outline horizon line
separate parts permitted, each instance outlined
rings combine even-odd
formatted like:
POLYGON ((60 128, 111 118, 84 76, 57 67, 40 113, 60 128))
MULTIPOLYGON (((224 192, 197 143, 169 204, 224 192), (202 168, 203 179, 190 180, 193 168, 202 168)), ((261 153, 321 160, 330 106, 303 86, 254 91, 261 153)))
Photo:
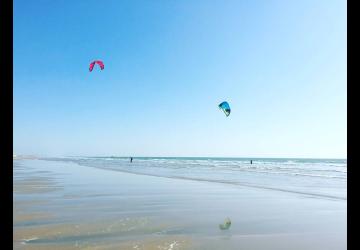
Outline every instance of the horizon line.
POLYGON ((107 158, 105 157, 112 158, 131 158, 129 157, 136 158, 218 158, 239 159, 299 159, 328 160, 347 160, 347 157, 343 158, 339 158, 319 157, 264 157, 234 156, 133 156, 129 155, 125 156, 107 155, 90 156, 88 155, 68 155, 64 156, 46 156, 49 157, 79 157, 100 158, 107 158))

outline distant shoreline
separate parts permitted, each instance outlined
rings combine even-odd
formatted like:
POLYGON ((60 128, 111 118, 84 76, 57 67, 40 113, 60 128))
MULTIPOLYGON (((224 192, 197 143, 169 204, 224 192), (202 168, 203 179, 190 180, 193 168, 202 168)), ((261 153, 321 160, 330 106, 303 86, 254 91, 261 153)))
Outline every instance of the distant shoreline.
POLYGON ((199 157, 195 156, 116 156, 112 155, 106 156, 98 156, 76 155, 69 155, 67 156, 55 156, 39 157, 42 158, 58 158, 75 157, 96 158, 119 158, 124 159, 132 157, 132 158, 143 159, 228 159, 237 160, 235 159, 244 160, 347 160, 347 158, 317 158, 295 157, 224 157, 218 156, 214 157, 200 156, 199 157))

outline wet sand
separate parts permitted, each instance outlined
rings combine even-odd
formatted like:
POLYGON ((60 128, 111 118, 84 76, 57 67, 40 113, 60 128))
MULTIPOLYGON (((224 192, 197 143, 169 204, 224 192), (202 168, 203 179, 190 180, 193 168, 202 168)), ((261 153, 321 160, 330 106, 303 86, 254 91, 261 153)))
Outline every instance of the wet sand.
POLYGON ((14 160, 14 231, 13 235, 14 249, 177 249, 333 249, 346 249, 346 200, 319 198, 298 194, 247 187, 238 187, 226 184, 200 182, 192 180, 173 179, 132 174, 80 166, 73 163, 54 162, 34 159, 14 160), (229 230, 220 230, 219 226, 228 216, 232 223, 229 230))

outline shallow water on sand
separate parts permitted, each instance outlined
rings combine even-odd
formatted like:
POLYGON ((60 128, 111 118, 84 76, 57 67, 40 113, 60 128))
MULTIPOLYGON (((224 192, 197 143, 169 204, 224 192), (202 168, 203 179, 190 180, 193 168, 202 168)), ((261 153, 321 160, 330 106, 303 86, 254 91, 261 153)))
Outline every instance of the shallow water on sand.
POLYGON ((14 160, 14 249, 21 249, 241 249, 346 249, 346 200, 314 196, 293 192, 285 192, 269 189, 262 189, 219 182, 208 182, 140 175, 83 166, 71 162, 36 160, 14 160), (226 217, 230 218, 232 223, 229 230, 220 230, 219 225, 226 217))
POLYGON ((347 161, 343 159, 273 159, 263 158, 253 159, 250 164, 250 159, 242 158, 178 158, 174 157, 164 158, 157 158, 145 157, 135 158, 131 164, 128 158, 118 157, 68 157, 64 158, 49 158, 49 160, 56 161, 64 161, 73 162, 85 166, 111 170, 116 171, 133 173, 145 175, 198 181, 213 182, 275 190, 286 192, 292 192, 323 197, 346 200, 347 170, 347 161))

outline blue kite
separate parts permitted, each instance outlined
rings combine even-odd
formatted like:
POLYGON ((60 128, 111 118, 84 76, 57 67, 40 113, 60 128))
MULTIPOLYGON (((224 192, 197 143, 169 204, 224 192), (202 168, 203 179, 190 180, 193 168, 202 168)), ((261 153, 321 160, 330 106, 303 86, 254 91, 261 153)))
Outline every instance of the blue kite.
POLYGON ((226 116, 229 116, 231 111, 230 107, 228 103, 228 102, 225 101, 221 103, 217 106, 221 109, 222 109, 226 116))

